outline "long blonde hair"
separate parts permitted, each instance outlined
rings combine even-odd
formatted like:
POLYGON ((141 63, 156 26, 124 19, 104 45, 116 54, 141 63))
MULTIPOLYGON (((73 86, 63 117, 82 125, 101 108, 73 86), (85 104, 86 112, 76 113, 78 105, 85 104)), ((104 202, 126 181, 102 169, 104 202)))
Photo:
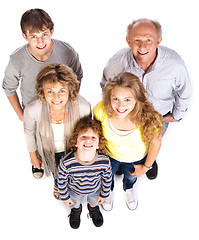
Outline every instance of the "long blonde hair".
POLYGON ((112 107, 111 100, 111 96, 112 90, 116 87, 125 87, 131 90, 136 102, 134 109, 129 113, 131 121, 135 124, 140 126, 142 134, 143 140, 147 146, 153 138, 155 133, 159 133, 161 136, 164 126, 164 122, 162 116, 154 109, 152 104, 148 101, 146 97, 146 93, 145 89, 143 85, 140 81, 138 77, 133 74, 126 72, 120 74, 112 79, 109 79, 106 83, 103 95, 103 104, 106 112, 109 118, 114 117, 115 113, 112 107))

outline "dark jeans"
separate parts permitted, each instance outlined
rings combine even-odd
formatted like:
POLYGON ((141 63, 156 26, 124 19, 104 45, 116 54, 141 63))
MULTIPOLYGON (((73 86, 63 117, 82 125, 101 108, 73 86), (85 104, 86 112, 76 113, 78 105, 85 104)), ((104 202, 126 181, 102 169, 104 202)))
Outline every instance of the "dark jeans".
POLYGON ((111 160, 112 172, 112 183, 111 190, 113 190, 114 186, 114 175, 117 171, 119 167, 119 165, 122 165, 123 169, 123 175, 124 173, 123 182, 123 187, 124 191, 133 187, 133 186, 137 180, 138 179, 129 173, 135 171, 134 165, 143 164, 145 163, 146 159, 147 156, 146 156, 142 159, 138 161, 132 163, 128 163, 120 162, 115 159, 114 159, 109 156, 110 160, 111 160))
MULTIPOLYGON (((65 156, 65 152, 58 152, 60 153, 55 153, 55 159, 57 167, 58 167, 60 162, 61 158, 65 156)), ((55 186, 59 186, 57 184, 57 179, 54 179, 54 182, 55 186)), ((54 173, 53 176, 54 178, 54 173)))
MULTIPOLYGON (((123 170, 124 175, 123 182, 123 189, 126 190, 132 188, 134 184, 137 180, 138 179, 134 177, 128 172, 133 172, 135 170, 134 165, 143 164, 145 163, 147 156, 147 154, 143 159, 132 163, 126 163, 120 162, 115 159, 114 159, 109 156, 110 160, 111 160, 112 170, 112 183, 111 190, 113 190, 114 186, 114 174, 118 171, 119 167, 119 165, 121 165, 123 170)), ((164 135, 169 125, 169 122, 165 122, 165 127, 162 133, 162 135, 164 135)))

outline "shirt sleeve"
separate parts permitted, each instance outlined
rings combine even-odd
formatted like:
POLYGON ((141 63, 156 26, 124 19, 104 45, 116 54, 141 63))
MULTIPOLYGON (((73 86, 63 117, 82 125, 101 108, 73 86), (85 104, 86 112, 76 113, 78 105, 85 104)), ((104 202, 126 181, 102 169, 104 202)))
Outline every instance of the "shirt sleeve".
POLYGON ((85 99, 80 95, 79 94, 78 98, 80 113, 80 118, 82 118, 86 116, 88 116, 92 114, 91 111, 91 104, 85 99))
POLYGON ((103 71, 103 75, 101 80, 100 85, 103 91, 105 85, 109 78, 113 78, 119 74, 120 73, 124 71, 129 66, 129 62, 128 57, 129 53, 131 53, 131 52, 130 48, 126 48, 122 49, 112 56, 108 61, 103 71))
POLYGON ((83 76, 83 72, 79 58, 79 56, 75 50, 73 48, 73 51, 71 53, 71 59, 70 66, 73 70, 77 76, 77 79, 80 83, 83 76))
POLYGON ((100 102, 93 108, 93 115, 95 119, 101 122, 104 120, 104 115, 103 104, 104 103, 100 102))
POLYGON ((29 107, 30 106, 27 106, 24 111, 24 130, 26 142, 28 151, 30 152, 34 152, 36 151, 38 147, 37 148, 36 135, 36 130, 37 122, 35 117, 33 113, 29 107))
POLYGON ((172 111, 172 115, 176 121, 179 121, 184 115, 188 108, 190 102, 191 92, 191 84, 188 72, 185 66, 181 65, 180 67, 179 65, 179 70, 175 80, 175 89, 174 87, 175 101, 174 106, 172 111))
POLYGON ((8 96, 12 96, 16 94, 16 91, 19 85, 20 78, 20 74, 19 73, 16 69, 13 63, 11 57, 8 64, 8 65, 5 71, 4 79, 3 80, 2 87, 4 90, 6 95, 8 96))
POLYGON ((58 169, 58 186, 60 197, 61 200, 64 201, 68 200, 70 197, 70 195, 68 189, 68 174, 65 168, 62 160, 61 159, 58 169))
POLYGON ((102 177, 102 191, 100 193, 100 197, 105 198, 107 198, 109 196, 111 188, 112 180, 112 173, 110 161, 109 160, 109 165, 108 163, 106 170, 103 172, 102 177))
POLYGON ((104 67, 102 79, 100 83, 100 85, 102 89, 103 91, 105 86, 105 85, 109 78, 113 78, 119 74, 119 73, 123 71, 123 63, 120 62, 119 59, 115 59, 115 55, 113 58, 109 59, 109 60, 105 68, 104 67))

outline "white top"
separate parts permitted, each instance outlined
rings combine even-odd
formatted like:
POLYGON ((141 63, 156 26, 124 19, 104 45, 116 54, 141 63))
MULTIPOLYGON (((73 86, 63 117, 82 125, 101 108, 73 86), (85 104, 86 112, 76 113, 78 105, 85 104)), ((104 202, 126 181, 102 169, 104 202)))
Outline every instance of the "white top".
POLYGON ((55 152, 58 153, 56 152, 61 152, 65 151, 64 140, 64 124, 52 124, 52 126, 54 137, 54 142, 55 152))
POLYGON ((135 129, 129 130, 120 130, 114 127, 111 121, 111 119, 109 119, 109 125, 112 130, 117 134, 121 136, 125 136, 133 132, 134 130, 135 129))

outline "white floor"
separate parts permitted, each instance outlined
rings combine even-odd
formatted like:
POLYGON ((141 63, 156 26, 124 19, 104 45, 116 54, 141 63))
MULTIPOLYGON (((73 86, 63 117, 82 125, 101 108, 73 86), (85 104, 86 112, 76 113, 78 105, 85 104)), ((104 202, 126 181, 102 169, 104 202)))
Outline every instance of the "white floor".
POLYGON ((31 174, 31 167, 23 133, 23 125, 18 119, 10 106, 2 89, 0 89, 0 105, 1 163, 0 171, 1 193, 0 216, 1 223, 0 234, 5 240, 17 238, 24 239, 65 239, 69 238, 78 239, 105 239, 117 237, 117 239, 129 238, 141 240, 189 239, 195 240, 199 238, 197 221, 199 213, 198 176, 199 163, 198 158, 198 105, 199 99, 196 91, 199 87, 197 66, 198 54, 198 37, 195 32, 198 28, 194 22, 197 8, 194 1, 190 0, 189 4, 176 1, 165 1, 165 7, 158 1, 143 1, 139 4, 132 1, 102 1, 94 6, 92 1, 74 1, 64 5, 58 5, 56 9, 45 1, 40 2, 36 0, 33 4, 22 1, 11 3, 3 9, 0 18, 2 23, 1 52, 1 60, 0 77, 3 78, 5 68, 9 59, 9 54, 21 45, 25 43, 21 36, 19 25, 21 15, 26 9, 38 7, 44 8, 52 17, 55 23, 55 38, 67 41, 76 49, 80 56, 84 72, 84 78, 82 82, 81 94, 91 102, 93 107, 101 98, 101 91, 99 85, 103 69, 109 57, 122 47, 126 47, 125 38, 125 28, 133 18, 146 17, 160 20, 163 26, 164 45, 172 48, 181 54, 188 67, 193 85, 193 96, 189 111, 183 121, 170 125, 164 137, 162 146, 157 160, 159 168, 158 178, 152 181, 148 180, 145 176, 141 177, 136 184, 136 191, 139 199, 138 208, 134 211, 130 211, 125 204, 122 186, 122 177, 116 178, 114 209, 110 212, 103 212, 104 224, 101 228, 96 228, 87 217, 86 203, 84 203, 80 227, 77 231, 70 228, 68 221, 69 210, 60 202, 53 197, 53 179, 44 177, 41 181, 34 179, 31 174), (189 18, 184 16, 190 14, 189 18), (67 27, 63 23, 63 18, 67 27))

